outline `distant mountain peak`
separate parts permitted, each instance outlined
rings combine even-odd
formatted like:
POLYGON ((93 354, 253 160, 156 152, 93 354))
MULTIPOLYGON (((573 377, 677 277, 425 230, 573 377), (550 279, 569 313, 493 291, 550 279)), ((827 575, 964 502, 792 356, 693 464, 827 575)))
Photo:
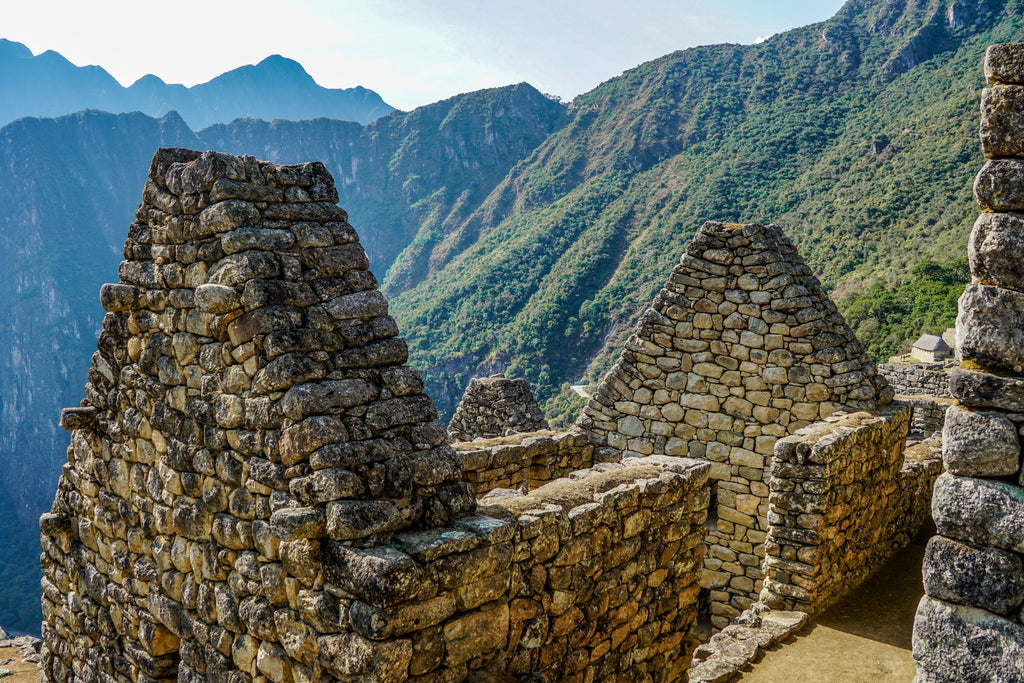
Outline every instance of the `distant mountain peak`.
POLYGON ((155 75, 146 74, 126 89, 100 66, 77 66, 52 49, 35 56, 24 44, 0 38, 0 126, 25 116, 52 117, 70 114, 83 109, 96 109, 115 113, 139 111, 158 118, 171 110, 176 110, 194 131, 245 117, 271 120, 280 118, 296 120, 323 117, 366 124, 394 110, 375 92, 365 88, 333 89, 320 86, 299 62, 276 53, 256 64, 241 66, 193 87, 167 83, 155 75))
POLYGON ((0 38, 0 58, 30 58, 33 56, 31 50, 24 44, 6 39, 0 38))

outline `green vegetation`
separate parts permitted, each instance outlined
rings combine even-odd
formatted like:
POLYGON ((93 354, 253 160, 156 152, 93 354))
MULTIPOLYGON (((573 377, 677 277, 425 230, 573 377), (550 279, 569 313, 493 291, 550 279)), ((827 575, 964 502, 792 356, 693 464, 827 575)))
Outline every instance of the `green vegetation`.
POLYGON ((900 0, 851 0, 832 20, 773 37, 763 44, 710 46, 674 53, 636 68, 575 99, 563 124, 501 181, 479 207, 441 239, 429 254, 426 279, 392 297, 392 310, 410 341, 413 362, 425 370, 429 391, 449 414, 467 380, 481 368, 500 368, 529 380, 550 418, 565 419, 573 400, 563 387, 568 382, 599 382, 640 311, 660 288, 698 226, 706 220, 777 223, 785 229, 826 287, 843 302, 864 288, 875 293, 907 286, 912 303, 892 310, 868 342, 876 358, 899 346, 899 336, 947 325, 955 311, 956 286, 933 292, 916 265, 963 253, 976 210, 969 188, 982 161, 977 142, 977 111, 983 80, 980 65, 987 44, 1017 40, 1024 29, 1024 1, 967 2, 969 21, 950 22, 947 3, 900 0), (900 314, 908 317, 902 333, 895 320, 900 314))
POLYGON ((892 356, 909 352, 912 344, 922 334, 941 334, 945 329, 954 326, 957 312, 957 301, 970 278, 966 257, 940 265, 932 261, 923 261, 913 269, 911 277, 893 286, 877 282, 850 295, 839 303, 839 308, 869 353, 876 361, 885 362, 892 356))

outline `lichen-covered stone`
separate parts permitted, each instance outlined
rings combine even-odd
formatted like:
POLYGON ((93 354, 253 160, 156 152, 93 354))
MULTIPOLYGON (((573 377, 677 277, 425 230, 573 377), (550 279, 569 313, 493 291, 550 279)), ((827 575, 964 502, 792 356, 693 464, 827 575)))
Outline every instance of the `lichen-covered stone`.
POLYGON ((926 594, 940 600, 981 608, 998 614, 1007 615, 1019 608, 1024 601, 1024 562, 1019 554, 991 548, 977 548, 937 535, 929 541, 923 564, 923 581, 926 594))
POLYGON ((998 409, 1018 413, 1024 413, 1024 377, 1007 377, 957 368, 950 373, 950 389, 952 396, 962 403, 973 407, 998 409))
POLYGON ((1024 86, 1016 85, 997 85, 983 90, 981 105, 982 121, 980 134, 983 153, 990 158, 1024 155, 1024 86))
POLYGON ((962 683, 966 681, 981 683, 1021 683, 1024 679, 1024 626, 977 608, 950 604, 925 596, 921 601, 916 612, 913 639, 913 652, 918 671, 918 680, 934 683, 962 683))
POLYGON ((1014 212, 1024 210, 1024 160, 1013 158, 989 160, 983 167, 974 182, 974 196, 981 207, 987 211, 998 212, 1014 212))
POLYGON ((977 547, 992 547, 1024 553, 1024 489, 1004 482, 973 478, 959 477, 944 472, 936 482, 932 504, 932 512, 939 534, 954 539, 963 541, 977 547))
POLYGON ((967 286, 960 300, 956 327, 959 350, 964 359, 975 361, 984 365, 1007 370, 1019 374, 1024 373, 1024 293, 1006 289, 975 284, 967 286))
POLYGON ((968 255, 971 272, 982 284, 1024 292, 1024 270, 1020 267, 1024 259, 1024 215, 1013 213, 984 213, 979 216, 973 228, 968 246, 968 255))
POLYGON ((1016 474, 1020 466, 1021 452, 1016 426, 1001 413, 971 411, 954 405, 947 410, 943 435, 943 460, 946 470, 952 474, 970 477, 998 477, 1016 474))
POLYGON ((991 85, 1000 84, 1024 84, 1024 46, 1016 43, 992 44, 987 49, 984 61, 984 72, 987 80, 991 85))

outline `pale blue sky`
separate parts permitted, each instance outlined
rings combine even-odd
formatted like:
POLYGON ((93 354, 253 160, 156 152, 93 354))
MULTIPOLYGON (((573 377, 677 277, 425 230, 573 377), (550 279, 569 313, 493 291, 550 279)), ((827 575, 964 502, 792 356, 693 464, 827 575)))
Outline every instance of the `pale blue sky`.
POLYGON ((634 66, 677 49, 721 42, 750 43, 779 31, 828 19, 843 4, 842 0, 517 0, 250 0, 246 2, 220 2, 216 0, 91 0, 33 0, 5 4, 0 36, 24 43, 36 53, 53 48, 78 65, 100 64, 125 85, 150 72, 169 82, 191 85, 276 53, 298 60, 320 84, 331 88, 363 85, 379 92, 392 106, 407 109, 472 90, 527 80, 543 91, 569 99, 634 66))

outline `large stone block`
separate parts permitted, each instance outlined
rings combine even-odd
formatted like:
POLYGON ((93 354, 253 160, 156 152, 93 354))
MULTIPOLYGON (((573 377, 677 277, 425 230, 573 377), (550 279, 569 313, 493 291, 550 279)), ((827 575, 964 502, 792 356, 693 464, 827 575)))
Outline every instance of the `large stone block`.
POLYGON ((974 477, 995 477, 1012 475, 1018 471, 1020 463, 1020 446, 1015 425, 1001 413, 971 411, 954 405, 947 409, 943 433, 943 461, 947 471, 956 475, 974 477))
POLYGON ((1015 611, 1024 601, 1024 562, 1019 554, 991 548, 978 548, 936 535, 929 541, 923 564, 923 580, 925 591, 931 597, 949 602, 977 607, 1005 615, 1015 611))
POLYGON ((957 368, 950 373, 950 394, 962 403, 979 408, 992 408, 1016 412, 1024 412, 1024 377, 1003 377, 987 373, 965 370, 957 368))
POLYGON ((995 286, 1024 292, 1024 269, 1021 264, 1024 263, 1024 215, 1013 213, 983 213, 977 220, 971 235, 968 247, 969 261, 972 275, 983 284, 995 286))
POLYGON ((1024 681, 1024 626, 977 608, 950 604, 925 596, 920 603, 916 614, 913 638, 913 652, 918 670, 918 681, 930 683, 1019 683, 1024 681))
POLYGON ((986 211, 1024 211, 1024 161, 1017 159, 988 160, 979 173, 974 184, 974 193, 977 201, 986 211))
POLYGON ((987 81, 991 84, 1024 84, 1024 44, 1014 43, 1007 44, 995 44, 988 47, 984 62, 984 70, 987 81))
POLYGON ((981 109, 981 127, 980 134, 983 153, 990 158, 1008 156, 1021 156, 1024 152, 1024 87, 1017 85, 1002 85, 984 89, 982 94, 981 109))
POLYGON ((976 284, 967 286, 959 302, 959 312, 956 325, 958 340, 962 357, 985 365, 1020 373, 1024 372, 1024 293, 976 284))
POLYGON ((939 534, 977 546, 1000 548, 1024 553, 1024 489, 1004 482, 955 476, 944 472, 936 481, 932 503, 932 512, 939 534))

